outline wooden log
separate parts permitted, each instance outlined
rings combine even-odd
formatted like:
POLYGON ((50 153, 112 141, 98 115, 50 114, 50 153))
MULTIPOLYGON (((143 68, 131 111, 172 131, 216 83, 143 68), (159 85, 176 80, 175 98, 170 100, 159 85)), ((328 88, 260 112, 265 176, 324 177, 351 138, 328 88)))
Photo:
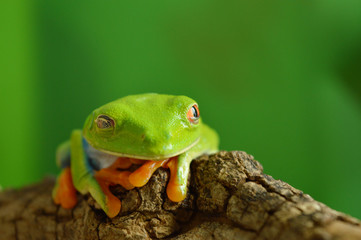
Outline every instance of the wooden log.
POLYGON ((53 204, 51 197, 51 192, 54 182, 54 178, 46 178, 42 182, 16 190, 6 190, 0 193, 0 239, 8 240, 37 239, 107 239, 181 239, 283 239, 287 240, 300 239, 326 240, 333 239, 343 239, 348 240, 361 239, 361 221, 331 209, 324 204, 314 200, 308 195, 283 182, 263 173, 263 169, 260 163, 254 160, 252 156, 240 151, 228 152, 223 151, 213 155, 200 157, 192 162, 188 197, 180 203, 173 203, 166 196, 166 186, 169 176, 168 170, 158 169, 147 184, 143 187, 127 191, 118 185, 111 190, 122 200, 122 209, 119 215, 112 219, 108 218, 89 195, 83 196, 78 193, 78 204, 73 210, 65 210, 53 204))

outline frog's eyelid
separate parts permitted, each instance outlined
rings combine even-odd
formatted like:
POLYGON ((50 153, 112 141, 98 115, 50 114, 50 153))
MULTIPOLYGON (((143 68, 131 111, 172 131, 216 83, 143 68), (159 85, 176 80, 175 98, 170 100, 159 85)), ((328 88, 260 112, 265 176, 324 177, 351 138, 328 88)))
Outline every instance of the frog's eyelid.
POLYGON ((96 119, 96 121, 98 128, 102 129, 106 129, 112 127, 114 128, 115 124, 115 121, 110 117, 106 115, 99 115, 96 119))

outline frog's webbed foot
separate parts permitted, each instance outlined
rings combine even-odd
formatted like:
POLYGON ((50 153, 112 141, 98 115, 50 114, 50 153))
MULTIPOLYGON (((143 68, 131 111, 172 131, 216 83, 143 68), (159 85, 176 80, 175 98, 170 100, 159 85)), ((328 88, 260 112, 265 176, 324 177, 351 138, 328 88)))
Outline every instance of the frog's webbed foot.
POLYGON ((135 171, 129 175, 129 181, 133 186, 137 187, 141 187, 145 185, 149 180, 154 172, 160 167, 169 168, 170 170, 170 178, 169 182, 167 186, 167 194, 170 200, 174 202, 179 202, 185 199, 187 192, 187 182, 189 170, 189 162, 186 161, 185 155, 180 158, 178 156, 168 159, 157 161, 148 160, 140 167, 135 171))
POLYGON ((118 184, 129 190, 133 189, 135 186, 138 187, 144 186, 149 180, 153 173, 160 167, 165 167, 168 159, 160 161, 148 161, 126 158, 118 158, 110 167, 102 169, 95 171, 94 175, 105 196, 106 201, 106 212, 109 217, 113 217, 117 215, 121 208, 121 201, 116 197, 112 193, 108 188, 113 185, 118 184), (132 173, 129 171, 120 171, 117 169, 126 169, 130 168, 132 164, 140 164, 142 163, 144 164, 132 173))
POLYGON ((166 167, 166 163, 167 163, 169 159, 164 159, 166 160, 161 160, 157 161, 149 160, 145 162, 142 166, 129 175, 129 182, 133 185, 137 187, 141 187, 145 185, 149 180, 154 172, 160 167, 166 167))
POLYGON ((113 195, 113 194, 109 189, 110 186, 118 184, 124 187, 125 189, 130 190, 135 187, 130 183, 128 179, 131 172, 127 171, 118 171, 117 168, 124 169, 128 168, 133 164, 130 160, 122 158, 118 158, 114 164, 107 168, 101 169, 95 172, 94 176, 101 188, 105 196, 106 201, 107 211, 106 212, 108 216, 112 218, 118 214, 121 208, 121 203, 120 199, 113 195))
POLYGON ((128 179, 131 172, 127 171, 120 171, 117 169, 128 169, 134 162, 132 159, 128 158, 123 158, 119 157, 113 164, 107 168, 100 169, 99 171, 95 171, 95 176, 98 182, 105 182, 109 185, 115 185, 117 184, 123 186, 125 189, 130 190, 134 188, 134 186, 130 183, 128 179))
POLYGON ((58 178, 52 194, 54 202, 57 204, 60 204, 63 208, 67 209, 71 209, 72 208, 76 205, 77 201, 76 190, 73 184, 70 168, 71 167, 67 167, 63 169, 58 178))
POLYGON ((130 190, 134 188, 134 186, 130 183, 128 179, 131 172, 129 171, 120 171, 108 168, 105 168, 95 172, 95 178, 96 178, 98 182, 105 182, 109 184, 107 185, 114 185, 118 184, 124 187, 125 189, 130 190))

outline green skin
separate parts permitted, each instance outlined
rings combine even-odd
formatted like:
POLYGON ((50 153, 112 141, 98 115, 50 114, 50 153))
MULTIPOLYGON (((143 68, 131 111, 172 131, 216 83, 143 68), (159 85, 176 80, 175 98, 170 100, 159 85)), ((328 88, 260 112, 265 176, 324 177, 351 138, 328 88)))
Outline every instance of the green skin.
POLYGON ((108 212, 105 195, 94 177, 94 171, 90 166, 83 145, 84 140, 95 149, 113 155, 148 160, 163 160, 171 157, 178 156, 177 181, 184 191, 187 191, 187 182, 191 160, 203 154, 210 154, 218 151, 218 137, 216 132, 203 123, 201 119, 196 123, 192 123, 187 117, 187 112, 196 102, 187 96, 178 96, 154 94, 141 94, 128 96, 109 103, 93 111, 86 120, 83 130, 74 130, 71 135, 70 144, 67 142, 59 147, 57 153, 57 160, 59 165, 66 154, 70 151, 70 166, 74 186, 82 194, 90 193, 106 213, 108 212), (114 126, 102 130, 97 123, 97 118, 103 115, 107 116, 114 121, 114 126))

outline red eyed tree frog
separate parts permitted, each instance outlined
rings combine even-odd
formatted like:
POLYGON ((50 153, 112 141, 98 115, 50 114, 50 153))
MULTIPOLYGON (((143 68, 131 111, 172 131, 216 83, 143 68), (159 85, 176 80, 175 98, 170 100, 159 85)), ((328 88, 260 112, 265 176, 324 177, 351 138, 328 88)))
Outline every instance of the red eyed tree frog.
POLYGON ((82 130, 73 130, 70 140, 58 147, 56 157, 57 165, 62 168, 53 191, 54 202, 65 208, 72 208, 77 204, 76 190, 82 194, 89 193, 101 207, 107 215, 111 218, 117 215, 121 208, 121 201, 110 192, 109 186, 118 184, 129 190, 135 187, 141 187, 145 185, 158 167, 170 168, 170 179, 167 186, 167 194, 169 199, 174 202, 182 201, 186 196, 190 164, 193 159, 203 154, 210 154, 218 151, 218 136, 216 132, 202 122, 197 103, 189 97, 155 94, 141 94, 128 96, 109 103, 93 111, 86 120, 82 130), (135 171, 131 172, 127 169, 134 164, 141 165, 135 171))

